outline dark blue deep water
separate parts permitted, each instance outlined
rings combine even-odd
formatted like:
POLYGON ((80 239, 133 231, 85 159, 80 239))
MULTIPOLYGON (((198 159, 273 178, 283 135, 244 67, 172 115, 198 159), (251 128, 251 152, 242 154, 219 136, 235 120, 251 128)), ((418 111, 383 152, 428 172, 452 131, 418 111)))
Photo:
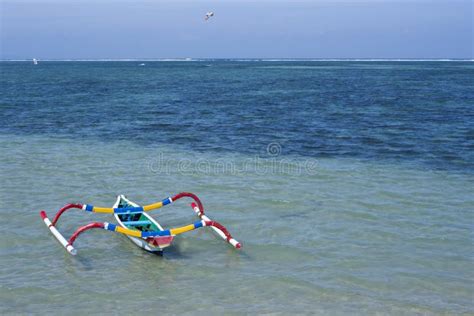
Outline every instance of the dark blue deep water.
POLYGON ((317 157, 347 157, 367 160, 390 161, 416 165, 420 168, 474 172, 474 66, 472 62, 356 62, 347 61, 331 62, 202 61, 198 62, 148 62, 141 68, 138 62, 42 62, 36 66, 23 62, 1 62, 0 95, 0 134, 43 135, 73 138, 89 138, 106 142, 113 140, 130 140, 145 145, 159 143, 173 144, 200 151, 218 151, 260 154, 268 143, 277 142, 283 147, 282 155, 317 157))

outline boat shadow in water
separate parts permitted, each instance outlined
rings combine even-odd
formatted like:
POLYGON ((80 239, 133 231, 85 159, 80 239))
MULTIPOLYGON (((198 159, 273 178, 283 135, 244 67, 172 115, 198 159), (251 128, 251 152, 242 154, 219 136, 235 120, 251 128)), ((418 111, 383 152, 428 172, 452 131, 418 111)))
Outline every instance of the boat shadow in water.
POLYGON ((168 259, 188 259, 192 258, 192 253, 195 251, 189 251, 189 249, 185 250, 186 247, 183 247, 180 242, 175 242, 172 246, 167 248, 159 255, 152 253, 147 253, 152 256, 161 257, 165 260, 168 259))
POLYGON ((97 270, 98 266, 97 265, 97 261, 95 256, 91 257, 85 256, 81 256, 80 254, 76 256, 68 256, 70 255, 65 256, 64 261, 65 259, 65 266, 68 273, 74 274, 78 272, 78 270, 83 271, 90 271, 97 270))

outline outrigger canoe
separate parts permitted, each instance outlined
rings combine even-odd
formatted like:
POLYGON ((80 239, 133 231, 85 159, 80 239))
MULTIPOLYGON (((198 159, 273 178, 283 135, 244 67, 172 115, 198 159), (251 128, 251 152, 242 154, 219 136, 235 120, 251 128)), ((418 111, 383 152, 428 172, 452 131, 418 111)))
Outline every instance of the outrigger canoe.
POLYGON ((184 233, 203 227, 210 227, 222 238, 235 248, 238 249, 242 247, 241 243, 234 239, 225 227, 218 222, 210 220, 204 213, 204 209, 202 203, 198 197, 192 193, 183 192, 173 196, 152 204, 141 206, 129 200, 124 195, 119 195, 113 207, 109 208, 77 203, 67 204, 58 211, 52 222, 48 217, 44 210, 40 211, 40 216, 53 235, 70 254, 77 255, 77 250, 72 246, 79 235, 88 230, 96 228, 112 231, 126 235, 134 244, 147 251, 158 254, 162 254, 164 248, 170 246, 173 241, 175 236, 184 233), (169 229, 165 229, 152 217, 147 212, 157 209, 174 202, 184 197, 189 197, 195 201, 190 205, 200 220, 185 226, 169 229), (57 222, 61 215, 69 209, 81 209, 85 211, 99 213, 109 213, 114 215, 118 225, 106 222, 94 222, 78 228, 68 240, 57 230, 57 222))

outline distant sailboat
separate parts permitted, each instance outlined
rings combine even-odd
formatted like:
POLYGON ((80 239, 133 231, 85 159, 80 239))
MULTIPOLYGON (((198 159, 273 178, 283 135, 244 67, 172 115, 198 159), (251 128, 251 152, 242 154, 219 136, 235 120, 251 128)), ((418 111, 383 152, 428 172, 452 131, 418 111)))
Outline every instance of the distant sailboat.
POLYGON ((33 64, 36 65, 38 64, 38 62, 36 58, 33 58, 33 64))

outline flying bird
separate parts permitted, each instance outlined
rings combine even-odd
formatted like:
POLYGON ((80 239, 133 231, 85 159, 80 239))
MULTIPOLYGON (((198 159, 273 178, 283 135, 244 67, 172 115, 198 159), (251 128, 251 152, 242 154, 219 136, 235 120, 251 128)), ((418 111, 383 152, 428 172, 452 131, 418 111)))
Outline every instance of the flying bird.
POLYGON ((210 18, 214 16, 214 12, 211 11, 206 13, 204 18, 206 22, 209 18, 210 18))

